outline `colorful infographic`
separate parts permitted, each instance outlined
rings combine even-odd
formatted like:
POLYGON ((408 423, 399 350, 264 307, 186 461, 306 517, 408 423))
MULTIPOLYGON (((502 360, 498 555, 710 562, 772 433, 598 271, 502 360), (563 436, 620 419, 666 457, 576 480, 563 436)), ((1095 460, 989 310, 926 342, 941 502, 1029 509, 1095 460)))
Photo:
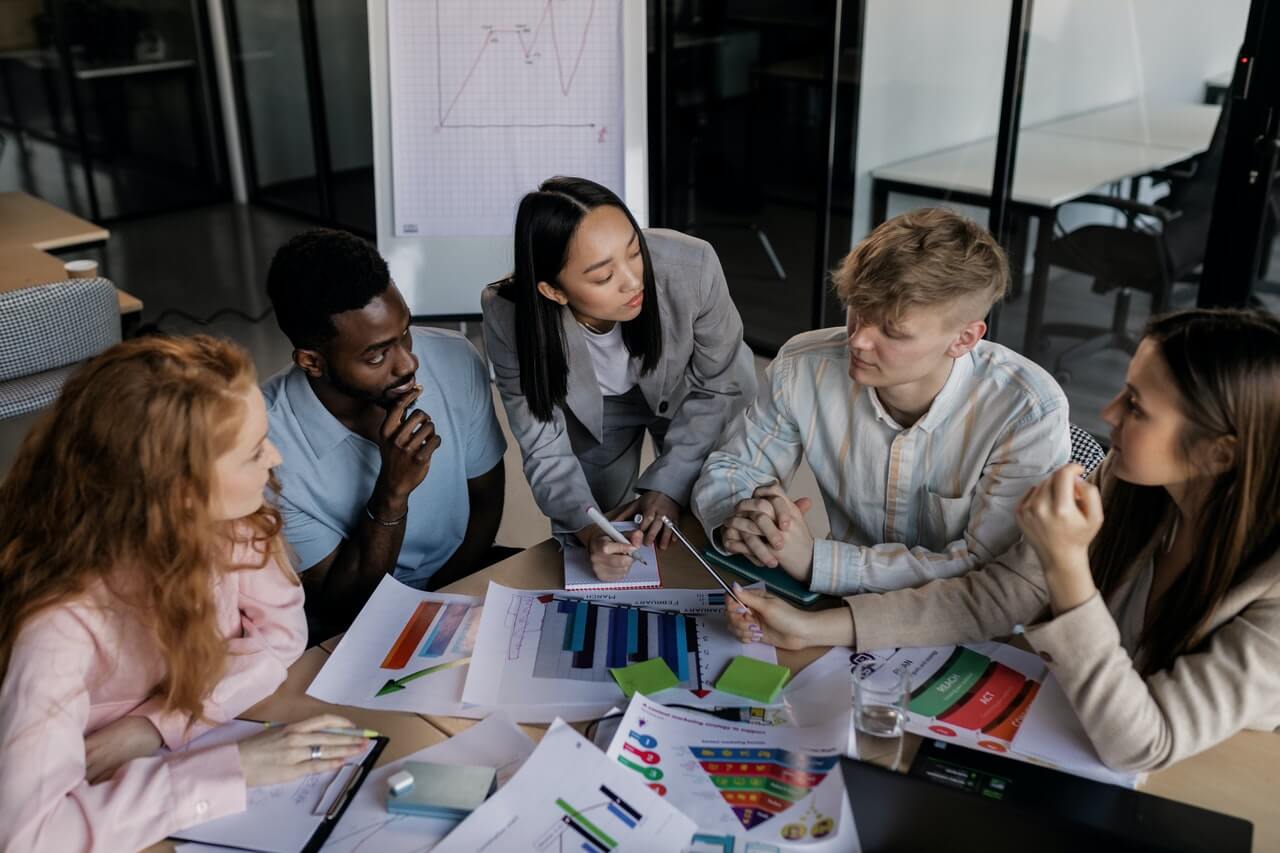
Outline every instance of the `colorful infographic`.
POLYGON ((561 721, 551 727, 521 769, 452 831, 436 849, 440 853, 473 853, 477 851, 514 851, 608 853, 615 850, 682 850, 696 829, 693 820, 646 788, 637 778, 608 759, 596 746, 561 721))
POLYGON ((886 684, 897 679, 904 668, 909 672, 908 729, 921 734, 1005 754, 1038 692, 1045 668, 1038 656, 999 644, 992 643, 969 646, 903 648, 857 653, 849 657, 854 680, 871 684, 886 684))
POLYGON ((728 721, 701 713, 664 706, 637 694, 632 701, 606 754, 644 779, 650 788, 696 820, 703 843, 720 838, 734 850, 734 841, 803 846, 834 840, 840 832, 844 787, 838 764, 848 737, 849 716, 845 713, 814 727, 778 727, 728 721))
POLYGON ((461 694, 482 614, 482 600, 476 597, 424 592, 406 586, 386 576, 307 690, 308 694, 329 702, 385 710, 397 710, 424 713, 458 713, 461 705, 461 694))

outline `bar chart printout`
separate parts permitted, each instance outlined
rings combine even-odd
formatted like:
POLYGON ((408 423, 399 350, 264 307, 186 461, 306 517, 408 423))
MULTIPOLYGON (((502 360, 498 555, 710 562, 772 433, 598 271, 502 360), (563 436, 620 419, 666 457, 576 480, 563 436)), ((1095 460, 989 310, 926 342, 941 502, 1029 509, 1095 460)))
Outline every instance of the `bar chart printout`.
POLYGON ((436 850, 445 853, 480 850, 580 851, 604 853, 618 849, 641 850, 679 850, 685 848, 696 828, 695 822, 646 787, 639 779, 606 758, 600 750, 563 722, 555 723, 522 768, 494 795, 450 833, 436 850))
POLYGON ((728 631, 723 592, 710 590, 629 590, 574 593, 516 590, 490 583, 463 694, 463 702, 479 706, 514 706, 550 708, 555 714, 571 720, 591 719, 624 699, 609 669, 661 658, 676 677, 679 685, 657 694, 662 700, 706 708, 739 707, 747 701, 715 690, 713 684, 735 656, 742 655, 776 663, 776 652, 770 645, 741 643, 728 631))
POLYGON ((424 592, 406 586, 386 576, 308 689, 308 694, 331 702, 379 709, 439 713, 455 712, 459 705, 468 662, 474 646, 482 609, 482 600, 477 597, 424 592))

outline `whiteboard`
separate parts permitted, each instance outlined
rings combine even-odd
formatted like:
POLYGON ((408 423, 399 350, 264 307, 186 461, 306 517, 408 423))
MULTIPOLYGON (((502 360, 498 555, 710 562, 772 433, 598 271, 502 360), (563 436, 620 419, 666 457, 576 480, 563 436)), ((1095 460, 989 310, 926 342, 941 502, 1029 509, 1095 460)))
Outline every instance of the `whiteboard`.
POLYGON ((512 230, 518 200, 550 175, 563 174, 592 178, 619 192, 643 228, 648 221, 645 3, 624 0, 371 0, 368 5, 373 123, 377 244, 415 317, 463 317, 479 315, 481 289, 512 270, 512 230))

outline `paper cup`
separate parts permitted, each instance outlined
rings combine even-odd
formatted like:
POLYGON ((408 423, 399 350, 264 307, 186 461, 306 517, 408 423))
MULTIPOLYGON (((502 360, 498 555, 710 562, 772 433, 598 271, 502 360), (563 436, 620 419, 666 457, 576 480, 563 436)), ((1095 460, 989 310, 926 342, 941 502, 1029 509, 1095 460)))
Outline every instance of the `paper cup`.
POLYGON ((66 273, 69 278, 93 278, 98 276, 98 263, 93 260, 74 260, 64 263, 66 273))

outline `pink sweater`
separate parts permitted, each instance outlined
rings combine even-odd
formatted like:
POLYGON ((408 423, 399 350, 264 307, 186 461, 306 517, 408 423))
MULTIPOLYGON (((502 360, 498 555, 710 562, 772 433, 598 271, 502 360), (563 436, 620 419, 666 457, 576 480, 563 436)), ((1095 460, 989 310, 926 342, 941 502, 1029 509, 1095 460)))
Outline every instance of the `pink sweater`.
MULTIPOLYGON (((0 691, 0 850, 133 850, 147 846, 182 828, 245 809, 246 788, 235 744, 190 753, 180 752, 136 759, 122 766, 110 779, 91 786, 85 778, 85 736, 126 715, 146 715, 172 749, 210 729, 208 721, 189 727, 186 714, 162 711, 153 693, 164 672, 159 650, 138 614, 100 585, 76 601, 40 613, 25 625, 16 640, 0 691)), ((225 674, 204 704, 204 713, 214 724, 229 720, 273 692, 285 680, 287 668, 305 650, 306 632, 302 590, 272 561, 262 568, 225 573, 214 586, 218 628, 227 641, 229 655, 225 674)), ((237 546, 236 558, 249 559, 248 546, 237 546)))

